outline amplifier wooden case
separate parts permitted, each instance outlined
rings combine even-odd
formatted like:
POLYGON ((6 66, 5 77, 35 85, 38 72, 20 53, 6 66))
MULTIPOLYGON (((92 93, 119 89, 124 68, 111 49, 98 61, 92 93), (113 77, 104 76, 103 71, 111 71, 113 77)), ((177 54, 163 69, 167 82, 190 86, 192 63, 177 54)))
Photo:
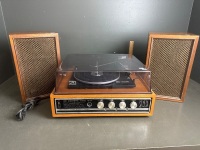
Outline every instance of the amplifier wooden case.
POLYGON ((63 95, 59 95, 55 94, 55 90, 50 94, 50 99, 52 114, 53 117, 91 117, 110 116, 114 117, 121 116, 152 116, 154 111, 155 100, 156 94, 152 91, 151 93, 147 94, 71 94, 67 95, 67 94, 63 95), (71 101, 71 102, 67 104, 74 103, 74 102, 79 101, 80 104, 93 105, 98 105, 99 102, 103 102, 105 107, 106 100, 107 101, 113 101, 115 104, 116 109, 121 109, 116 105, 119 105, 121 101, 126 102, 126 106, 129 100, 130 102, 129 106, 130 105, 132 101, 133 102, 137 104, 139 108, 141 104, 141 107, 145 107, 145 105, 149 105, 147 103, 151 104, 150 105, 148 109, 142 109, 137 111, 137 107, 135 110, 135 113, 134 113, 130 111, 110 111, 109 113, 109 110, 105 111, 92 111, 84 112, 84 110, 80 111, 72 111, 71 113, 62 109, 59 109, 58 103, 59 104, 60 102, 60 105, 64 105, 65 101, 71 101))

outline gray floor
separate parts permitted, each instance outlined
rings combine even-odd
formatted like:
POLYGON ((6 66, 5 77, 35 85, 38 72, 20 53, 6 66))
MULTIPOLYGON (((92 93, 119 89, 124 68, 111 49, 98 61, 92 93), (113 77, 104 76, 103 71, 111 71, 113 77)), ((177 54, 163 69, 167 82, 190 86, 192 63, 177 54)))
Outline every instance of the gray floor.
MULTIPOLYGON (((72 149, 77 150, 84 149, 88 150, 109 149, 126 149, 141 148, 164 147, 168 147, 167 150, 170 149, 169 147, 191 146, 200 144, 200 85, 190 79, 189 87, 187 93, 185 103, 179 103, 164 101, 156 101, 154 116, 150 117, 121 117, 113 118, 109 117, 105 118, 52 118, 51 113, 49 100, 42 101, 39 106, 28 112, 24 121, 16 121, 14 114, 19 110, 21 103, 21 99, 16 78, 15 76, 0 86, 0 146, 1 150, 49 150, 72 149)), ((192 148, 185 148, 188 149, 200 149, 200 147, 194 147, 192 148)))

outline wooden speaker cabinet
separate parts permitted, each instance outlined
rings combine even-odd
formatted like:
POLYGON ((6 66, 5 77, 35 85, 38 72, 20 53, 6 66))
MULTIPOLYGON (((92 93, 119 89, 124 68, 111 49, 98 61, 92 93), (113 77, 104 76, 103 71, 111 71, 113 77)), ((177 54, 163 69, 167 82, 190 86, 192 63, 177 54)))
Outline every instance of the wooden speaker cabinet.
POLYGON ((179 102, 183 102, 185 97, 187 88, 194 59, 199 37, 198 35, 189 34, 185 33, 150 33, 149 38, 147 54, 146 63, 146 67, 150 70, 152 74, 151 83, 152 88, 156 94, 157 99, 174 101, 179 102))
POLYGON ((40 99, 49 97, 49 96, 55 85, 55 76, 56 70, 61 61, 60 54, 60 50, 58 33, 19 33, 15 34, 15 33, 9 35, 12 52, 17 76, 21 94, 22 100, 23 105, 28 101, 35 98, 39 98, 40 99))

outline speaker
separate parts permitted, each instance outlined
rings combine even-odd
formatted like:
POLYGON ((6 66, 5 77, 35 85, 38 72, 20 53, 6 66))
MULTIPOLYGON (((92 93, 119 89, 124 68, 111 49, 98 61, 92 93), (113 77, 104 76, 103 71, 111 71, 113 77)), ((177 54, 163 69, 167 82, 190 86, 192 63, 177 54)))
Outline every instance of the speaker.
POLYGON ((21 94, 23 104, 35 98, 43 99, 48 97, 55 86, 55 76, 56 70, 59 65, 61 60, 60 55, 60 50, 58 33, 18 33, 14 34, 10 34, 9 36, 13 57, 17 76, 21 94))
POLYGON ((148 47, 147 51, 146 66, 151 72, 151 85, 153 90, 156 94, 157 99, 174 101, 179 102, 183 102, 185 97, 187 88, 194 59, 196 50, 198 44, 199 36, 191 34, 183 33, 150 33, 149 36, 148 47))

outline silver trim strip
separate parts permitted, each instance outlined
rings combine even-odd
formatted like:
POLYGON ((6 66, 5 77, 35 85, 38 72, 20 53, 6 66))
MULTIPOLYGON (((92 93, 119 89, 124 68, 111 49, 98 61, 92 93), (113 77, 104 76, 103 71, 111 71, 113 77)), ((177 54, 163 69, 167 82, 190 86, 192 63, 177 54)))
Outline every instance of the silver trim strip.
MULTIPOLYGON (((97 109, 99 108, 95 109, 89 109, 91 108, 87 109, 55 109, 58 111, 76 111, 74 110, 82 111, 86 110, 91 111, 89 110, 93 111, 91 110, 96 111, 104 111, 102 110, 107 111, 121 111, 122 109, 108 109, 110 108, 102 109, 97 109)), ((138 111, 136 110, 141 111, 143 110, 144 111, 148 111, 150 109, 148 108, 139 108, 133 109, 129 108, 127 109, 123 109, 123 112, 124 111, 133 110, 131 111, 135 110, 138 111)))
POLYGON ((151 100, 151 98, 83 98, 85 99, 77 98, 55 98, 55 100, 103 100, 101 99, 106 100, 112 100, 110 99, 115 100, 123 100, 121 99, 130 100, 139 100, 140 99, 151 100))
POLYGON ((122 114, 120 113, 127 114, 132 114, 137 113, 135 114, 139 113, 143 113, 147 114, 150 112, 120 112, 116 111, 118 112, 57 112, 57 114, 92 114, 90 113, 95 114, 109 114, 107 113, 112 114, 112 113, 115 114, 120 114, 118 113, 122 114))

